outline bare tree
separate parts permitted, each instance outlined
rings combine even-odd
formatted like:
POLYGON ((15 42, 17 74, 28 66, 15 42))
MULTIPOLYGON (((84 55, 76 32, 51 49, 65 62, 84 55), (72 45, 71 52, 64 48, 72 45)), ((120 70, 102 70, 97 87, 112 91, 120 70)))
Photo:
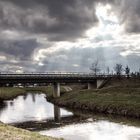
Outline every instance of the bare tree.
POLYGON ((128 78, 130 74, 130 67, 129 69, 128 64, 125 69, 125 73, 127 76, 128 78))
POLYGON ((110 74, 110 70, 109 65, 106 69, 108 76, 110 74))
POLYGON ((118 76, 120 76, 122 74, 123 68, 122 64, 116 64, 114 68, 115 71, 118 76))
POLYGON ((99 71, 100 73, 100 69, 99 64, 97 59, 95 62, 93 62, 90 68, 90 69, 94 74, 95 76, 99 71))

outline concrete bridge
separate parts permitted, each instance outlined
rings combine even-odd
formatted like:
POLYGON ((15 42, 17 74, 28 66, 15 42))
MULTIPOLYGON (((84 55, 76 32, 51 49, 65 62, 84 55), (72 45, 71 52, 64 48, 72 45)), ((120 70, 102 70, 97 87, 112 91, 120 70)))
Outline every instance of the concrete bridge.
POLYGON ((100 88, 104 85, 106 81, 115 76, 111 75, 96 75, 89 73, 24 73, 20 74, 12 73, 1 73, 0 76, 0 84, 1 86, 5 86, 7 84, 11 85, 16 84, 36 84, 47 83, 51 83, 53 86, 54 92, 53 96, 55 97, 59 97, 60 95, 60 84, 69 83, 83 83, 87 84, 88 89, 90 89, 94 86, 95 87, 96 85, 96 88, 100 88))

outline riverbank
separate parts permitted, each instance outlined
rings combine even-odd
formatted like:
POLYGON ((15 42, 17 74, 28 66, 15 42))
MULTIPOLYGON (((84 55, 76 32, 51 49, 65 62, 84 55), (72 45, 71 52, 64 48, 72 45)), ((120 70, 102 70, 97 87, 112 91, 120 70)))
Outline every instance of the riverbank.
POLYGON ((45 87, 45 86, 43 87, 21 87, 23 88, 15 87, 0 87, 0 102, 2 102, 4 100, 9 100, 14 98, 20 95, 22 95, 28 92, 34 92, 32 93, 41 92, 48 94, 47 93, 49 94, 52 93, 52 88, 51 86, 45 87))
POLYGON ((51 137, 43 136, 38 133, 32 132, 22 129, 21 129, 11 126, 1 123, 0 124, 0 140, 63 140, 61 139, 53 138, 51 137))
POLYGON ((138 86, 133 87, 133 86, 119 86, 115 87, 106 87, 102 89, 83 90, 68 92, 62 95, 61 96, 61 97, 54 99, 50 97, 47 99, 57 105, 70 108, 77 109, 86 110, 98 113, 110 114, 114 114, 118 115, 127 116, 138 118, 140 118, 140 87, 138 86))
MULTIPOLYGON (((53 91, 53 90, 52 86, 42 86, 38 87, 0 87, 0 102, 3 102, 5 100, 9 100, 14 98, 20 95, 26 94, 27 92, 36 93, 43 93, 47 95, 48 96, 52 95, 53 91)), ((63 93, 67 91, 68 90, 70 90, 69 87, 66 87, 66 89, 63 85, 61 88, 61 93, 63 93)))

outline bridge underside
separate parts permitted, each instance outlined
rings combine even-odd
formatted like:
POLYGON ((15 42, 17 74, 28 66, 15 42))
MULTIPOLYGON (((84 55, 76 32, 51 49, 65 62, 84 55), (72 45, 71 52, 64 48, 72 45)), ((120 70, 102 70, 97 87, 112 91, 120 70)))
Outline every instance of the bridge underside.
POLYGON ((7 86, 12 86, 20 84, 25 85, 36 84, 40 85, 41 84, 52 84, 53 86, 54 92, 53 96, 55 97, 59 97, 60 95, 60 84, 75 83, 82 83, 87 84, 88 89, 96 88, 100 88, 101 86, 107 78, 107 77, 100 76, 82 75, 26 75, 20 74, 22 75, 10 74, 0 74, 0 86, 4 86, 9 85, 7 86))

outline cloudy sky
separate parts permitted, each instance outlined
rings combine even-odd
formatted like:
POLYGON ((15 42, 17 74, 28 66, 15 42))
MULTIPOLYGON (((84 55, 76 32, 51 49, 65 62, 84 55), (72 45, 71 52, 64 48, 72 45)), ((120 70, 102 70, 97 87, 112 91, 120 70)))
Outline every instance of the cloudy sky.
POLYGON ((140 67, 140 0, 0 0, 0 71, 21 72, 41 72, 50 71, 89 72, 89 68, 94 61, 98 60, 101 68, 104 70, 109 66, 111 70, 117 62, 122 64, 130 66, 132 71, 138 71, 140 67))

